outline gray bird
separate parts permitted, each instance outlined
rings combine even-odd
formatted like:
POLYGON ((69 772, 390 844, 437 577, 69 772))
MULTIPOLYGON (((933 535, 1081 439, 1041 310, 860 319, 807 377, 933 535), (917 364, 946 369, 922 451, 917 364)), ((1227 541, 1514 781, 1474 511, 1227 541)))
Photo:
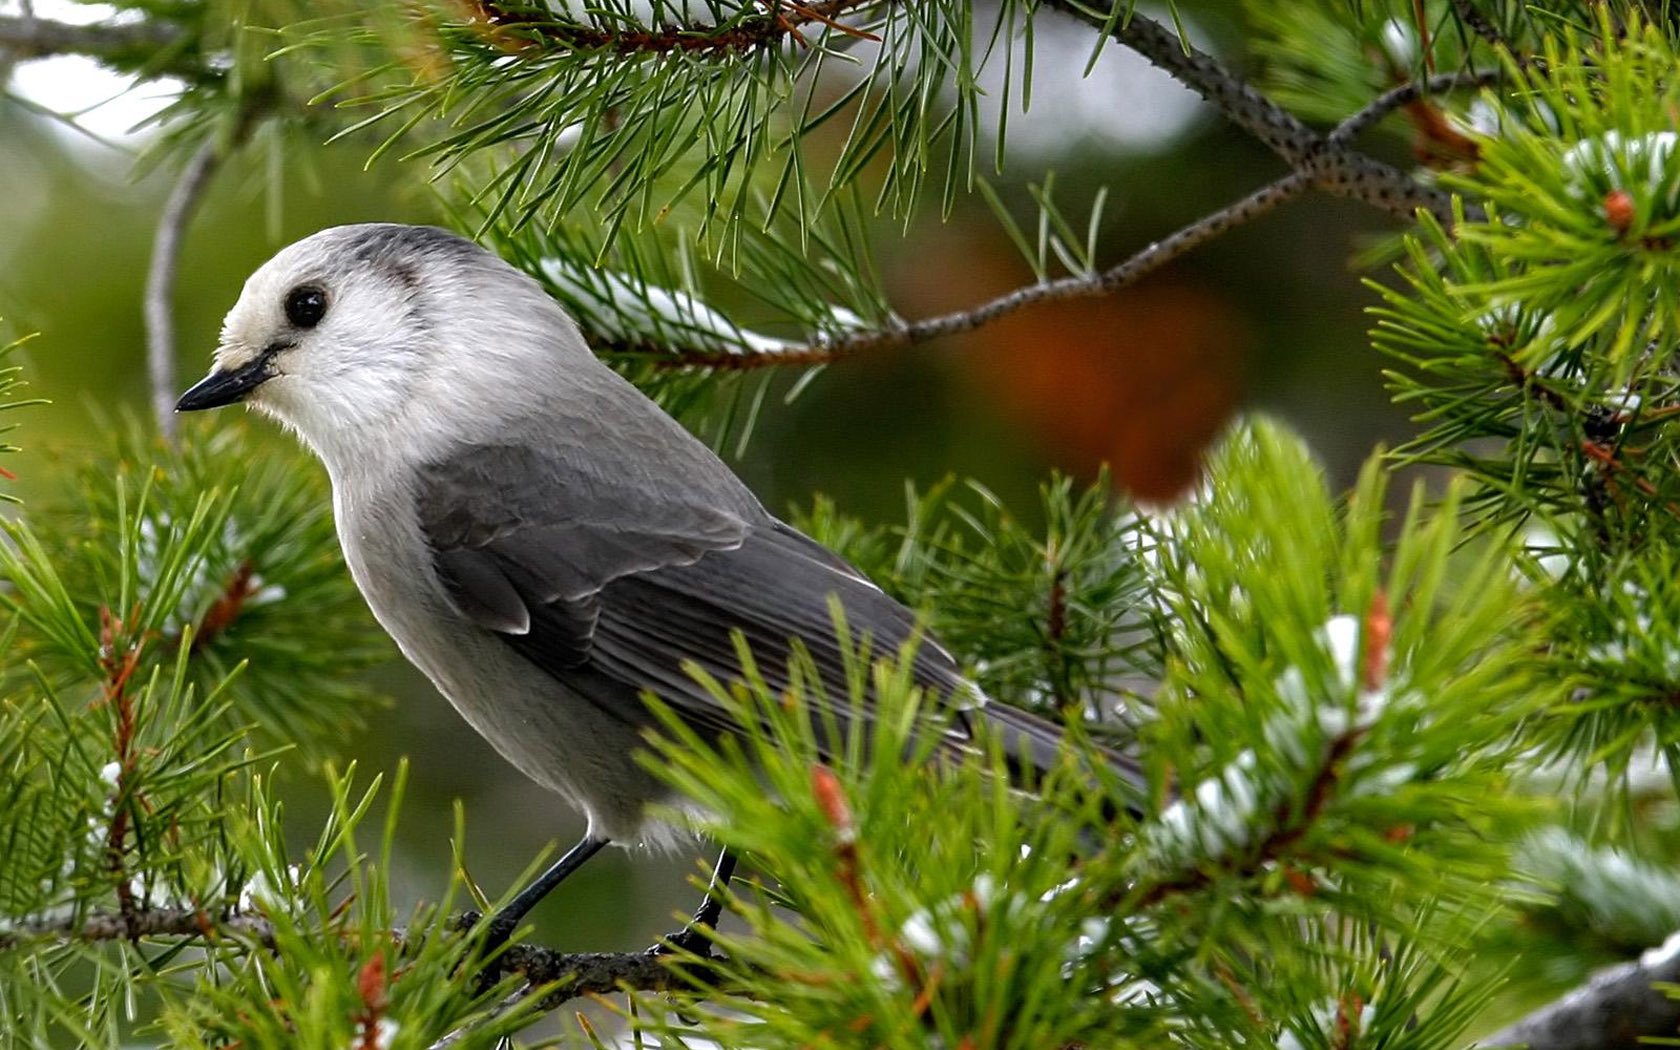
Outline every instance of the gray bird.
MULTIPOLYGON (((889 653, 917 633, 916 617, 837 556, 773 516, 718 457, 591 352, 571 318, 535 281, 464 238, 436 228, 369 223, 327 229, 285 248, 252 275, 225 321, 212 372, 179 399, 180 412, 246 402, 282 421, 319 455, 331 478, 337 530, 351 574, 381 624, 475 730, 523 773, 577 805, 589 819, 585 837, 497 915, 492 928, 502 936, 550 889, 611 841, 628 843, 670 836, 647 812, 669 792, 633 758, 653 720, 640 697, 649 690, 706 735, 732 732, 731 718, 682 667, 689 661, 725 681, 740 674, 732 632, 743 635, 771 686, 785 687, 791 638, 806 646, 831 696, 847 693, 829 602, 837 595, 852 628, 889 653)), ((949 733, 961 736, 979 719, 998 727, 1013 763, 1042 770, 1058 756, 1062 734, 1057 725, 1005 705, 987 704, 944 649, 924 638, 915 656, 915 680, 949 703, 949 733)), ((727 882, 735 861, 725 852, 713 882, 727 882)), ((717 904, 709 896, 697 922, 715 922, 717 904)))

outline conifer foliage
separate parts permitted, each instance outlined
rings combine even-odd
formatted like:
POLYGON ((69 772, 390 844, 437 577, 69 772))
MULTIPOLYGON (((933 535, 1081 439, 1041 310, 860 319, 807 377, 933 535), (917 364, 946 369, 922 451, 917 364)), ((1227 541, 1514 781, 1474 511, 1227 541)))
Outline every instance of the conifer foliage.
MULTIPOLYGON (((792 689, 773 693, 744 647, 739 677, 703 683, 748 728, 739 739, 705 740, 667 716, 642 759, 706 817, 677 816, 747 859, 709 953, 602 954, 520 940, 488 952, 476 915, 493 904, 458 870, 439 899, 396 899, 391 860, 407 769, 357 769, 341 741, 380 701, 355 673, 393 655, 341 569, 319 474, 229 422, 130 429, 61 488, 0 523, 0 1045, 405 1048, 525 1045, 923 1048, 1619 1046, 1680 1033, 1680 875, 1680 715, 1680 138, 1680 15, 1661 0, 1250 0, 1246 66, 1206 49, 1187 10, 1140 11, 1125 0, 702 0, 248 4, 124 2, 104 25, 0 13, 0 52, 16 61, 73 52, 178 89, 147 162, 183 169, 162 230, 176 235, 220 161, 258 141, 347 139, 434 184, 459 224, 566 302, 603 356, 721 448, 751 440, 755 419, 860 353, 892 353, 973 330, 1029 304, 1108 294, 1291 199, 1329 193, 1393 216, 1397 231, 1370 275, 1371 345, 1419 429, 1403 448, 1373 451, 1352 491, 1335 491, 1301 440, 1264 418, 1233 422, 1180 507, 1137 508, 1106 482, 1047 478, 1037 505, 1011 506, 977 483, 908 490, 903 523, 866 523, 819 496, 793 518, 920 613, 993 699, 1067 721, 1064 762, 1022 791, 991 741, 960 760, 932 753, 905 658, 856 639, 845 696, 830 695, 796 654, 792 689), (1102 242, 1101 204, 1070 214, 1045 173, 1024 216, 991 187, 1010 126, 1029 94, 1036 28, 1050 18, 1082 25, 1091 47, 1135 50, 1277 156, 1285 174, 1129 256, 1102 242), (942 316, 901 317, 875 268, 878 244, 972 197, 989 204, 1032 268, 1033 284, 942 316), (814 717, 869 698, 885 716, 826 758, 814 717), (314 827, 281 809, 275 783, 317 777, 332 803, 314 827), (624 1014, 622 1043, 555 1011, 588 995, 624 1014), (1099 747, 1138 755, 1142 787, 1110 773, 1099 747), (1447 480, 1397 493, 1394 471, 1420 463, 1447 480), (1413 147, 1402 166, 1361 145, 1384 136, 1413 147), (1566 1000, 1547 1001, 1617 959, 1622 964, 1566 1000)), ((0 414, 28 435, 22 376, 0 366, 0 414)), ((177 237, 158 237, 164 303, 177 237)), ((154 381, 170 379, 167 337, 154 344, 154 381)))

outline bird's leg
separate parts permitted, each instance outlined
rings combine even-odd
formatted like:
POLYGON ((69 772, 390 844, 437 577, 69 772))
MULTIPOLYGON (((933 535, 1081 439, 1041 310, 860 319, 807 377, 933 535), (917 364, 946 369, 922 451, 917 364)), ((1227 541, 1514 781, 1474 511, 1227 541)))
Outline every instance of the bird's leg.
POLYGON ((508 904, 490 918, 487 945, 490 950, 498 947, 510 937, 522 918, 551 891, 609 843, 607 838, 586 834, 551 866, 517 894, 508 904))
POLYGON ((703 958, 710 955, 711 932, 719 920, 723 906, 722 893, 729 885, 737 865, 737 856, 725 846, 721 851, 711 876, 706 894, 690 922, 683 930, 664 939, 648 951, 652 954, 661 955, 679 951, 693 953, 703 958))

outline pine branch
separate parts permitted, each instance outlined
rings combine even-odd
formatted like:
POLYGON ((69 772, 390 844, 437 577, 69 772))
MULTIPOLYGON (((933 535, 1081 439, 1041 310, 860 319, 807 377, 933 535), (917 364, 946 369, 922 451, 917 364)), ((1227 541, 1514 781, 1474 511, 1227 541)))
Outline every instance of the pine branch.
MULTIPOLYGON (((668 370, 700 367, 725 371, 744 371, 767 367, 809 367, 837 362, 868 351, 909 348, 942 337, 972 331, 1030 305, 1107 295, 1133 285, 1151 273, 1234 228, 1255 220, 1314 186, 1310 174, 1297 170, 1143 248, 1110 269, 1025 286, 970 308, 892 328, 858 332, 797 347, 769 349, 695 349, 672 352, 667 348, 637 345, 602 346, 607 351, 649 354, 657 367, 668 370)), ((1449 73, 1392 88, 1338 125, 1323 141, 1341 149, 1387 115, 1423 97, 1456 88, 1487 86, 1498 79, 1499 71, 1490 69, 1449 73)))
POLYGON ((63 55, 81 55, 105 61, 124 61, 143 65, 153 75, 203 75, 203 69, 184 54, 182 49, 190 43, 186 32, 173 24, 152 20, 128 23, 76 25, 37 17, 0 15, 0 50, 22 60, 63 55))
POLYGON ((1451 194, 1420 182, 1400 170, 1318 134, 1297 117, 1163 25, 1133 10, 1116 18, 1114 13, 1097 11, 1076 0, 1045 0, 1045 5, 1099 27, 1216 106, 1227 118, 1272 150, 1313 185, 1334 194, 1366 203, 1409 221, 1418 209, 1425 209, 1449 226, 1454 220, 1451 194))
POLYGON ((1478 1042, 1484 1048, 1525 1046, 1530 1050, 1637 1050, 1653 1037, 1672 1036, 1680 1024, 1680 1001, 1657 986, 1680 983, 1680 934, 1640 958, 1599 972, 1589 982, 1478 1042))
POLYGON ((1496 26, 1474 6, 1473 0, 1452 0, 1452 7, 1460 22, 1469 28, 1486 43, 1498 49, 1504 50, 1517 57, 1517 52, 1496 26))
POLYGON ((174 406, 178 393, 175 364, 175 338, 172 303, 182 239, 199 201, 223 155, 214 136, 203 143, 184 167, 166 202, 155 233, 144 295, 148 370, 155 421, 164 438, 173 443, 178 428, 174 406))
MULTIPOLYGON (((683 970, 673 969, 666 957, 644 952, 569 952, 531 943, 513 943, 485 965, 483 976, 492 981, 511 974, 522 974, 532 986, 552 986, 544 994, 543 1009, 551 1010, 577 998, 630 990, 655 992, 690 986, 683 970)), ((203 910, 160 908, 125 914, 113 911, 94 911, 79 917, 27 920, 8 924, 0 933, 0 952, 46 942, 59 944, 128 941, 144 937, 233 938, 273 950, 277 933, 272 922, 259 915, 247 914, 213 917, 203 910)), ((471 929, 480 916, 469 911, 450 917, 442 926, 450 931, 471 929)), ((405 931, 393 930, 394 939, 400 944, 405 931)))
POLYGON ((658 55, 676 52, 727 59, 770 49, 792 40, 806 47, 800 27, 817 24, 865 39, 876 39, 874 35, 836 21, 846 11, 880 2, 876 0, 831 0, 806 5, 784 0, 766 0, 767 11, 717 26, 638 28, 607 28, 563 22, 542 11, 510 11, 488 0, 477 0, 472 6, 480 20, 497 30, 512 30, 526 35, 508 41, 513 48, 537 45, 555 46, 569 50, 605 51, 622 55, 658 55))
POLYGON ((654 347, 607 346, 605 350, 654 355, 654 365, 665 370, 699 367, 725 371, 745 371, 768 367, 810 367, 833 363, 870 351, 909 348, 946 336, 968 333, 1031 305, 1104 296, 1135 284, 1149 274, 1236 227, 1267 214, 1277 206, 1303 194, 1311 185, 1307 176, 1293 172, 1147 246, 1110 269, 1091 275, 1077 275, 1022 287, 979 305, 894 328, 862 332, 793 348, 766 350, 694 350, 670 352, 654 347))
POLYGON ((1333 146, 1346 146, 1391 113, 1427 97, 1455 89, 1488 87, 1498 82, 1504 73, 1498 69, 1473 69, 1434 75, 1421 82, 1414 81, 1399 85, 1387 91, 1338 125, 1325 140, 1333 146))
POLYGON ((793 348, 761 350, 695 350, 671 352, 649 347, 605 348, 655 354, 654 365, 663 369, 701 367, 726 371, 742 371, 768 367, 807 367, 837 362, 868 351, 908 348, 945 336, 972 331, 1030 305, 1107 295, 1136 283, 1145 276, 1229 230, 1261 216, 1311 187, 1306 176, 1296 173, 1280 179, 1142 249, 1110 269, 1093 274, 1072 276, 1022 287, 977 306, 896 327, 861 332, 793 348))
POLYGON ((1273 816, 1275 825, 1246 856, 1223 868, 1200 867, 1137 887, 1128 887, 1127 894, 1110 902, 1141 908, 1152 908, 1171 898, 1208 889, 1220 877, 1235 875, 1250 877, 1286 857, 1320 819, 1343 779, 1344 769, 1350 757, 1368 731, 1365 727, 1354 726, 1329 741, 1324 754, 1299 800, 1289 799, 1279 804, 1273 816))
POLYGON ((225 936, 249 941, 271 949, 274 944, 274 927, 268 920, 256 915, 235 915, 212 919, 205 911, 181 909, 150 909, 126 915, 119 912, 103 911, 90 912, 77 919, 70 917, 7 922, 0 932, 0 951, 10 951, 41 942, 66 943, 97 943, 145 937, 202 937, 225 936))

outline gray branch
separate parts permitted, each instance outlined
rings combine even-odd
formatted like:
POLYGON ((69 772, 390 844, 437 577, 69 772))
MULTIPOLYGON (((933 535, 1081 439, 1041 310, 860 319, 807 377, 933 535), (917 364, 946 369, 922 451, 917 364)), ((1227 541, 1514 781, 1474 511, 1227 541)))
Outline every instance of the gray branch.
POLYGON ((0 929, 0 952, 42 942, 100 942, 159 936, 200 937, 208 930, 272 949, 274 933, 272 924, 266 919, 253 915, 226 916, 212 920, 207 913, 182 909, 156 909, 123 914, 116 912, 90 912, 77 919, 71 917, 9 921, 0 929))
MULTIPOLYGON (((685 986, 683 976, 660 958, 646 953, 573 953, 528 943, 515 943, 485 965, 485 975, 495 979, 514 972, 525 976, 529 985, 555 987, 546 990, 541 1006, 548 1011, 576 998, 624 991, 665 991, 685 986)), ((40 943, 93 943, 163 937, 174 938, 229 937, 271 950, 275 947, 273 924, 258 915, 213 916, 206 912, 175 908, 139 911, 127 916, 114 912, 93 912, 78 918, 30 920, 8 924, 0 934, 0 952, 40 943)), ((447 919, 445 927, 457 931, 470 928, 478 917, 469 913, 447 919)), ((400 943, 404 931, 398 930, 392 933, 400 943)))
POLYGON ((1647 952, 1641 959, 1606 969, 1595 975, 1589 982, 1479 1042, 1479 1047, 1494 1048, 1526 1046, 1530 1050, 1640 1050, 1652 1037, 1673 1036, 1680 1030, 1680 1003, 1654 985, 1680 983, 1680 934, 1674 935, 1662 947, 1647 952))
POLYGON ((1486 43, 1496 48, 1501 48, 1514 55, 1516 51, 1510 45, 1498 28, 1474 6, 1472 0, 1452 0, 1452 5, 1460 22, 1470 29, 1486 43))
POLYGON ((169 195, 155 233, 144 296, 144 312, 147 337, 148 372, 154 415, 161 435, 173 442, 177 428, 174 407, 177 396, 173 302, 182 238, 204 190, 223 155, 213 136, 194 153, 169 195))
POLYGON ((188 38, 184 30, 172 24, 150 20, 127 23, 77 25, 27 15, 21 16, 0 16, 0 49, 15 59, 23 60, 61 55, 80 55, 106 61, 128 60, 128 64, 141 66, 152 75, 189 75, 204 72, 199 66, 186 60, 183 54, 188 38))
POLYGON ((1392 88, 1340 123, 1326 138, 1326 142, 1335 147, 1345 147, 1392 112, 1421 99, 1456 89, 1492 86, 1503 77, 1502 71, 1495 69, 1475 69, 1434 75, 1423 82, 1412 81, 1392 88))
MULTIPOLYGON (((1336 195, 1361 201, 1409 221, 1419 207, 1429 211, 1447 227, 1454 222, 1451 194, 1421 182, 1402 171, 1319 134, 1293 114, 1160 23, 1133 10, 1118 17, 1110 30, 1112 37, 1201 95, 1235 124, 1275 152, 1297 172, 1307 175, 1316 187, 1336 195)), ((1063 11, 1090 25, 1106 27, 1110 14, 1077 0, 1044 0, 1045 6, 1063 11)))
POLYGON ((664 369, 705 368, 729 371, 743 371, 771 367, 797 367, 827 364, 871 351, 908 348, 945 336, 968 332, 1031 305, 1107 295, 1129 286, 1168 263, 1229 230, 1261 216, 1312 187, 1309 177, 1296 171, 1150 244, 1107 270, 1059 278, 1022 287, 974 307, 892 327, 862 331, 806 344, 768 350, 743 348, 683 350, 668 347, 618 346, 600 338, 591 341, 599 349, 648 354, 654 366, 664 369))
MULTIPOLYGON (((1031 305, 1106 295, 1130 286, 1156 270, 1235 227, 1257 219, 1316 185, 1312 175, 1299 169, 1141 249, 1110 269, 1091 274, 1080 274, 1019 288, 977 306, 891 328, 862 332, 806 346, 774 350, 714 349, 689 351, 652 348, 657 366, 664 368, 705 367, 726 370, 744 370, 779 366, 796 367, 829 363, 867 351, 906 348, 949 335, 967 332, 1031 305)), ((1496 70, 1475 70, 1437 75, 1421 83, 1409 83, 1387 91, 1341 123, 1321 140, 1341 150, 1383 117, 1417 99, 1456 88, 1487 86, 1499 78, 1496 70)))

